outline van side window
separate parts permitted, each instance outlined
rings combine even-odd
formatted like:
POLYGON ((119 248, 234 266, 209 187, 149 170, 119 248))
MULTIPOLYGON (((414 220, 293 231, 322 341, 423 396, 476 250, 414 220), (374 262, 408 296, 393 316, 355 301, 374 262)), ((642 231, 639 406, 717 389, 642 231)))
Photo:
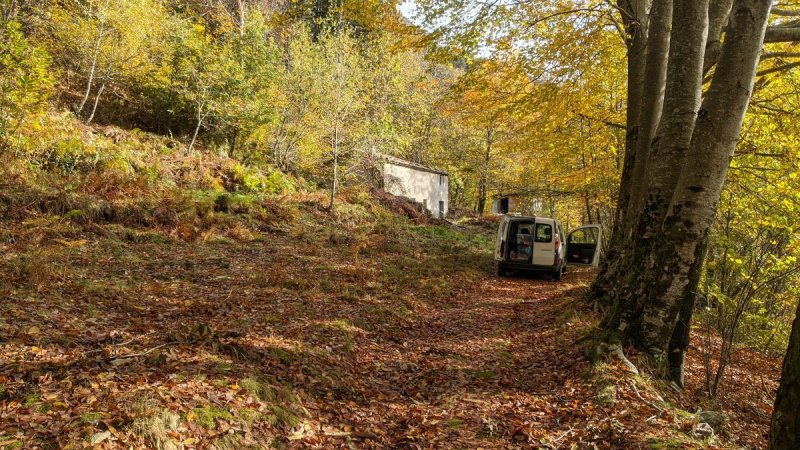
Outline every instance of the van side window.
POLYGON ((536 224, 535 242, 540 243, 548 243, 552 241, 552 226, 548 224, 536 224))

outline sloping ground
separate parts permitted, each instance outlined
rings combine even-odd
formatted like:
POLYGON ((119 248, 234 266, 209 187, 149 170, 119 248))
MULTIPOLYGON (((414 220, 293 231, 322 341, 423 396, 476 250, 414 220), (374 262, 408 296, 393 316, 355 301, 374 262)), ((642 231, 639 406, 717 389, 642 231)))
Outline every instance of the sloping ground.
MULTIPOLYGON (((112 225, 77 226, 66 219, 50 217, 25 224, 4 222, 0 253, 0 447, 211 448, 510 448, 592 446, 603 448, 744 445, 761 447, 768 417, 742 412, 731 434, 702 441, 690 436, 695 419, 658 398, 658 391, 645 380, 608 365, 592 367, 583 359, 580 340, 597 320, 581 300, 594 273, 571 270, 560 284, 531 276, 497 280, 492 274, 489 235, 440 227, 419 227, 393 222, 355 240, 334 231, 321 217, 284 233, 259 234, 246 243, 215 237, 188 243, 158 233, 112 225)), ((741 395, 724 407, 746 412, 755 395, 741 395)), ((736 390, 763 393, 760 385, 737 383, 736 390)), ((669 402, 692 404, 688 393, 669 402)), ((694 354, 691 379, 700 379, 694 354)))

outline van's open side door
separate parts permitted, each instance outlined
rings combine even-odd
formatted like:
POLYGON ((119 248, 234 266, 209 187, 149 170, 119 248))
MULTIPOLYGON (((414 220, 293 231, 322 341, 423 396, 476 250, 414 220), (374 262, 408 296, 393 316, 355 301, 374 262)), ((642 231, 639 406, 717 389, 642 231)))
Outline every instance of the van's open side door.
POLYGON ((599 264, 601 237, 602 229, 600 225, 588 225, 576 229, 570 232, 567 237, 567 252, 566 256, 568 264, 573 265, 593 266, 597 267, 599 264))

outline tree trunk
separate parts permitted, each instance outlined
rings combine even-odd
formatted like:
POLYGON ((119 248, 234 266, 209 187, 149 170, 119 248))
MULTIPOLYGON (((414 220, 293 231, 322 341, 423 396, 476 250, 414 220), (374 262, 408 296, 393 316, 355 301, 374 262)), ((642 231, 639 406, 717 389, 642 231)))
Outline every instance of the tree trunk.
POLYGON ((648 12, 650 4, 650 0, 619 0, 617 4, 622 14, 622 18, 625 25, 627 53, 627 93, 625 153, 617 202, 616 214, 614 218, 609 248, 602 263, 597 277, 592 286, 591 297, 598 300, 606 296, 610 287, 618 276, 623 238, 627 233, 621 219, 626 216, 631 192, 631 185, 638 144, 638 135, 646 60, 648 12))
POLYGON ((195 144, 204 119, 207 113, 203 113, 203 109, 204 105, 202 104, 198 104, 197 119, 197 123, 188 149, 188 153, 191 153, 195 144))
MULTIPOLYGON (((683 388, 685 384, 685 379, 684 375, 685 371, 685 356, 690 343, 690 336, 692 319, 697 295, 693 289, 682 301, 677 320, 676 325, 669 343, 667 365, 668 363, 668 375, 670 380, 674 382, 677 386, 683 388)), ((690 271, 690 285, 696 287, 699 283, 702 272, 702 264, 704 261, 707 248, 707 234, 701 246, 701 256, 696 259, 695 264, 690 271)))
POLYGON ((750 98, 771 4, 771 0, 735 0, 715 73, 708 91, 699 109, 708 39, 709 0, 674 0, 672 29, 677 31, 671 38, 663 116, 651 148, 644 179, 649 182, 645 198, 634 213, 640 217, 631 231, 630 248, 617 268, 612 306, 604 316, 605 339, 612 344, 634 344, 646 353, 678 383, 682 383, 682 365, 688 338, 691 314, 703 251, 703 243, 714 214, 750 98))
POLYGON ((476 211, 481 217, 484 213, 488 192, 488 187, 490 172, 490 168, 491 154, 494 136, 494 132, 493 128, 489 127, 486 132, 486 141, 483 165, 481 176, 479 180, 478 193, 478 200, 476 204, 476 211))
POLYGON ((692 139, 689 163, 683 170, 663 226, 663 236, 666 240, 653 272, 660 274, 651 291, 642 320, 642 339, 652 356, 661 356, 673 332, 680 303, 697 288, 691 284, 691 270, 702 253, 702 242, 712 222, 749 102, 772 0, 735 0, 726 39, 715 76, 703 102, 692 139))
POLYGON ((788 348, 784 359, 782 376, 775 403, 770 433, 769 450, 791 450, 800 448, 800 303, 798 307, 793 325, 788 348))
POLYGON ((237 0, 238 14, 238 21, 240 38, 244 36, 246 23, 246 11, 245 6, 243 0, 237 0))
POLYGON ((668 208, 676 182, 684 166, 685 156, 690 144, 702 88, 702 66, 706 35, 708 0, 674 0, 672 29, 682 30, 672 38, 670 43, 663 119, 649 155, 647 179, 649 183, 638 216, 637 223, 628 236, 623 236, 621 273, 630 274, 640 272, 639 277, 628 276, 624 281, 616 283, 615 303, 612 314, 607 316, 604 325, 607 329, 629 336, 639 334, 641 313, 652 278, 658 271, 651 256, 661 241, 659 234, 661 224, 668 208))
POLYGON ((98 104, 102 94, 105 89, 106 85, 107 84, 103 83, 97 93, 90 116, 86 119, 86 124, 90 124, 93 120, 95 116, 97 110, 98 104))
POLYGON ((618 0, 618 6, 623 12, 623 19, 626 27, 628 54, 628 76, 625 156, 618 200, 618 215, 624 218, 630 197, 630 186, 638 143, 642 97, 644 86, 644 76, 646 64, 648 31, 648 16, 651 0, 618 0))
POLYGON ((329 203, 328 207, 329 211, 333 212, 334 203, 338 188, 339 178, 338 169, 339 147, 339 128, 338 123, 334 130, 333 155, 333 173, 331 190, 329 203))
POLYGON ((734 0, 711 0, 709 8, 709 26, 704 63, 704 73, 707 73, 719 60, 721 49, 722 34, 724 29, 727 24, 732 6, 734 0))
POLYGON ((85 92, 81 102, 76 112, 80 114, 83 110, 91 92, 93 85, 97 62, 105 26, 105 20, 103 17, 99 25, 97 37, 95 42, 95 46, 89 70, 85 92))
POLYGON ((644 87, 642 93, 642 101, 640 107, 640 122, 634 165, 632 171, 630 186, 629 206, 623 219, 623 229, 630 234, 630 224, 634 223, 636 217, 639 211, 646 185, 645 179, 651 147, 661 119, 665 93, 670 44, 670 39, 673 10, 673 0, 655 0, 649 19, 646 65, 644 73, 644 87))

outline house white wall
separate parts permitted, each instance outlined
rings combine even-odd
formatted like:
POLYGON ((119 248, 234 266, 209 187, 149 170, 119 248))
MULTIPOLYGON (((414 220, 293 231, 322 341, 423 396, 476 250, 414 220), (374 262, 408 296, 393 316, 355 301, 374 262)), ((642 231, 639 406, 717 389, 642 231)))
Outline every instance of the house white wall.
POLYGON ((435 217, 439 217, 439 202, 443 202, 443 214, 447 215, 449 208, 449 180, 448 175, 386 162, 384 166, 384 188, 388 193, 399 196, 406 197, 423 204, 435 217))
POLYGON ((503 198, 508 198, 508 213, 517 213, 535 215, 541 214, 543 210, 543 205, 542 200, 535 198, 513 196, 494 198, 492 201, 491 210, 493 214, 503 214, 501 207, 503 198))

